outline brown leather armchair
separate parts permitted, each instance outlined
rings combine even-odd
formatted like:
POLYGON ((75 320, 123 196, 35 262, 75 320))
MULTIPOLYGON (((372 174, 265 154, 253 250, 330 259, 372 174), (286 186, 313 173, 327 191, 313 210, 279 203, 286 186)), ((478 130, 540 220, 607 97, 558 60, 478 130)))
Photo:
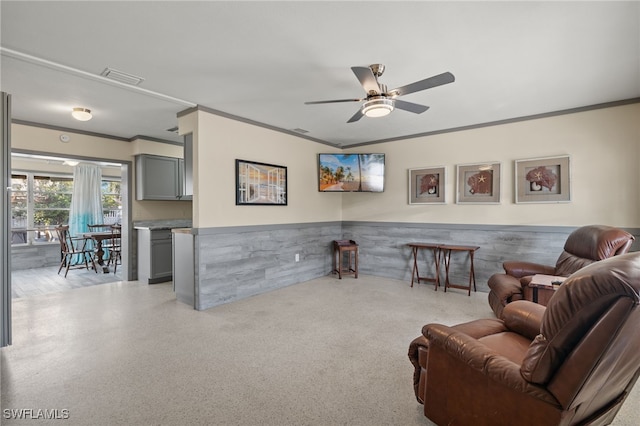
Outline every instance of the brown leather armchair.
MULTIPOLYGON (((628 252, 634 240, 633 236, 625 231, 614 227, 603 225, 589 225, 577 229, 570 234, 558 259, 555 266, 550 266, 522 261, 508 261, 503 263, 504 273, 495 274, 490 277, 488 283, 490 290, 488 297, 489 303, 496 316, 500 319, 504 307, 512 301, 525 299, 524 292, 533 275, 540 274, 559 276, 567 276, 592 263, 628 252)), ((547 301, 540 301, 542 305, 547 301)))
POLYGON ((409 357, 414 366, 414 388, 419 402, 423 402, 425 416, 438 425, 604 425, 612 422, 640 374, 640 252, 634 252, 592 264, 571 275, 558 290, 547 307, 527 301, 517 301, 505 307, 503 319, 484 319, 450 327, 432 323, 423 327, 421 336, 412 342, 409 349, 409 357))

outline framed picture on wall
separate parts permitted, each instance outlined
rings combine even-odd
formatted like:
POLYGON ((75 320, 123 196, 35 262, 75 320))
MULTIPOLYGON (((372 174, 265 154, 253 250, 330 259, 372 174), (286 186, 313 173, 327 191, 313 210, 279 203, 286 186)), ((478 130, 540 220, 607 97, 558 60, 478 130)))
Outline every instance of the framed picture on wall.
POLYGON ((487 162, 489 163, 471 164, 463 164, 457 165, 456 200, 457 203, 471 203, 494 204, 500 203, 500 196, 501 166, 499 162, 487 162))
POLYGON ((287 193, 287 167, 269 164, 236 159, 236 205, 278 205, 282 206, 287 205, 288 194, 287 193))
POLYGON ((571 198, 570 183, 570 157, 567 155, 564 156, 515 160, 515 195, 516 203, 551 203, 570 202, 571 198))
POLYGON ((446 168, 441 166, 436 167, 409 169, 409 204, 445 204, 445 195, 444 190, 446 179, 446 168))

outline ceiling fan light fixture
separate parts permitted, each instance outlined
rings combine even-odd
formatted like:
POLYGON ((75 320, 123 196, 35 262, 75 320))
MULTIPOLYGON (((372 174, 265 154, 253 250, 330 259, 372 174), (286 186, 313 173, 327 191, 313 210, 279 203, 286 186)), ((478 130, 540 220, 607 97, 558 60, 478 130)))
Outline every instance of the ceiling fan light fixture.
POLYGON ((394 109, 394 105, 393 101, 389 99, 382 98, 380 99, 374 99, 366 101, 363 105, 362 112, 365 116, 370 117, 382 117, 387 115, 391 113, 394 109))
POLYGON ((72 113, 71 112, 73 118, 80 121, 87 121, 91 119, 92 115, 90 110, 86 108, 76 107, 77 108, 73 108, 72 113))

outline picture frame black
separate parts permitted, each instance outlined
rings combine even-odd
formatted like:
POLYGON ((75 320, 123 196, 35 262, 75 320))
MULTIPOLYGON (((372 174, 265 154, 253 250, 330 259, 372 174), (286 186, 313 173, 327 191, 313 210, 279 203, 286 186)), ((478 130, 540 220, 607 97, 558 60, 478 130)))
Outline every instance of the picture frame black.
POLYGON ((237 159, 235 161, 235 173, 236 177, 235 181, 236 205, 263 205, 284 206, 288 205, 288 182, 287 167, 273 164, 252 161, 237 159))

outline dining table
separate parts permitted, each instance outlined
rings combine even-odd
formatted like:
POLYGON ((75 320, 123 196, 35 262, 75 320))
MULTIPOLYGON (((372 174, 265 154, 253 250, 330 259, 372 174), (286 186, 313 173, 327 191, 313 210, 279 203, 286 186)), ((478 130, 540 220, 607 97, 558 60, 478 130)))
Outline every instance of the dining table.
POLYGON ((104 257, 104 251, 103 242, 106 240, 110 240, 116 238, 120 238, 120 232, 104 231, 95 231, 91 232, 82 233, 82 237, 86 240, 94 241, 96 245, 95 250, 96 255, 96 259, 103 271, 103 273, 109 273, 110 271, 108 265, 105 265, 103 257, 104 257))

